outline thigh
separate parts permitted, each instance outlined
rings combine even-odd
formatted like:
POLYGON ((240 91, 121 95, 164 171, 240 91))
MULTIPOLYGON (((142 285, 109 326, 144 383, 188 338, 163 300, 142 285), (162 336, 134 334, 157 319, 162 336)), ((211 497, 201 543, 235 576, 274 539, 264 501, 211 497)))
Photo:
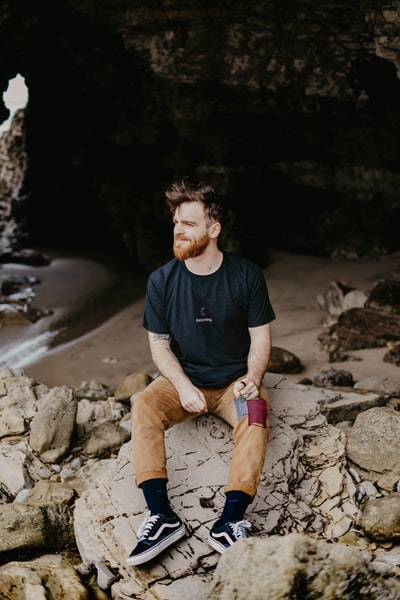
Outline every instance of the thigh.
POLYGON ((166 429, 171 426, 196 417, 199 413, 191 413, 185 410, 181 405, 178 393, 173 385, 164 377, 160 375, 147 386, 140 396, 134 403, 134 410, 138 419, 140 419, 141 406, 145 405, 147 410, 150 408, 163 422, 166 429))
MULTIPOLYGON (((235 382, 234 382, 223 390, 220 390, 218 394, 214 391, 213 396, 208 400, 209 402, 210 412, 222 418, 234 428, 243 415, 248 414, 247 403, 235 402, 235 395, 233 390, 235 382)), ((262 384, 259 390, 259 396, 266 401, 267 409, 267 414, 266 419, 268 420, 269 415, 270 403, 268 392, 264 385, 262 384)))
POLYGON ((234 388, 234 382, 226 388, 222 390, 212 390, 214 391, 205 390, 208 407, 210 412, 221 418, 233 427, 237 424, 238 418, 235 407, 233 386, 234 388))

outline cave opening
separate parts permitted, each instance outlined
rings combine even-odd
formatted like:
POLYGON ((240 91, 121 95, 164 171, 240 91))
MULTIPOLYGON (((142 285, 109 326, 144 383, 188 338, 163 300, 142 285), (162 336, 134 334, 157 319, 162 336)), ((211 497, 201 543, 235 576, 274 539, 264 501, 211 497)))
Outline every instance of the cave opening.
POLYGON ((25 79, 19 72, 14 77, 9 80, 9 84, 7 89, 3 94, 3 100, 4 104, 10 113, 7 119, 0 124, 0 135, 9 129, 15 112, 20 108, 25 109, 28 104, 29 98, 29 90, 26 84, 25 79))

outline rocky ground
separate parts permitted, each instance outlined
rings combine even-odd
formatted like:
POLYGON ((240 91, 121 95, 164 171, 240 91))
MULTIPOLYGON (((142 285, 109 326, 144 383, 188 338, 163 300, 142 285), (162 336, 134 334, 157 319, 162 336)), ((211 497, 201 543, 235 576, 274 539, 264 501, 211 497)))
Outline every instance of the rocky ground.
POLYGON ((232 441, 229 427, 211 414, 178 426, 167 432, 166 445, 170 475, 169 484, 171 502, 186 523, 187 535, 178 544, 152 562, 138 568, 126 567, 125 558, 136 542, 136 533, 145 512, 143 497, 136 487, 130 442, 130 407, 150 379, 145 373, 130 374, 113 391, 94 381, 75 389, 64 386, 49 388, 20 372, 4 368, 0 370, 2 440, 0 444, 0 479, 2 487, 0 594, 2 598, 35 600, 45 596, 51 600, 89 598, 182 600, 189 596, 197 600, 231 598, 232 586, 239 590, 237 598, 267 599, 292 598, 300 579, 304 588, 302 598, 315 598, 315 585, 323 590, 324 578, 314 584, 315 570, 325 570, 330 582, 328 591, 341 598, 353 598, 354 585, 364 589, 365 597, 395 599, 399 591, 400 540, 399 445, 400 385, 381 378, 366 379, 350 390, 296 384, 279 375, 268 374, 265 381, 271 397, 271 432, 260 489, 247 514, 252 524, 252 538, 237 543, 244 546, 235 559, 221 556, 208 546, 207 533, 222 506, 232 441), (251 596, 244 582, 250 569, 257 582, 251 596), (279 558, 291 567, 285 572, 274 566, 279 558), (254 564, 264 565, 255 575, 254 564), (336 553, 331 545, 342 547, 336 553))
MULTIPOLYGON (((265 272, 277 317, 273 327, 273 345, 301 362, 301 369, 290 373, 269 373, 265 378, 272 399, 271 431, 263 477, 258 494, 249 511, 254 537, 240 543, 241 548, 220 557, 207 545, 207 533, 222 504, 231 445, 230 429, 211 415, 173 429, 167 436, 171 500, 187 525, 187 536, 159 560, 138 569, 125 567, 125 555, 132 549, 145 506, 135 483, 130 444, 130 406, 154 373, 141 320, 143 297, 136 298, 97 328, 52 349, 20 370, 4 365, 0 376, 0 471, 2 511, 0 589, 4 598, 54 599, 132 598, 169 600, 231 598, 233 587, 237 598, 266 599, 330 597, 354 599, 354 588, 361 597, 397 599, 399 556, 399 426, 400 368, 383 358, 396 344, 395 339, 381 347, 351 350, 330 357, 317 340, 347 306, 351 289, 354 303, 373 289, 377 281, 397 275, 399 260, 394 256, 372 261, 330 261, 309 257, 291 257, 277 253, 265 272)), ((87 311, 85 285, 96 291, 96 278, 101 273, 103 291, 108 289, 106 270, 90 267, 90 262, 62 260, 41 268, 36 306, 54 309, 53 316, 68 313, 75 300, 87 311), (63 280, 62 293, 51 283, 63 280)))

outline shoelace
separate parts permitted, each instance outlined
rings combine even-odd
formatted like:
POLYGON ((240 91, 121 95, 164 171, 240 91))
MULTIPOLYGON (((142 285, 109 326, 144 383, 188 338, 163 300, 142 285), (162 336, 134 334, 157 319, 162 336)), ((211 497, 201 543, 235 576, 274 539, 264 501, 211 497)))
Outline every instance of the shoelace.
POLYGON ((138 537, 139 541, 140 541, 147 538, 155 524, 156 524, 160 517, 158 514, 152 515, 149 512, 148 515, 143 523, 140 527, 138 533, 138 537))
POLYGON ((230 523, 233 533, 236 539, 245 538, 249 537, 248 536, 246 529, 250 529, 252 527, 251 523, 247 520, 241 520, 243 521, 234 522, 230 523))

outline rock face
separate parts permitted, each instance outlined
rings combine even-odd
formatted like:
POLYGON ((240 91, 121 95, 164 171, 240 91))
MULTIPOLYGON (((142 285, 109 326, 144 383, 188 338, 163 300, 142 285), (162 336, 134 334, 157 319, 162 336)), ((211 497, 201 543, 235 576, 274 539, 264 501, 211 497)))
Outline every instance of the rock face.
MULTIPOLYGON (((26 224, 30 245, 120 249, 149 270, 170 255, 169 215, 165 211, 163 193, 168 184, 187 175, 210 180, 230 199, 236 220, 227 234, 227 245, 266 265, 268 246, 295 252, 371 254, 398 249, 400 139, 397 130, 400 108, 398 32, 400 18, 396 5, 377 0, 374 5, 269 1, 256 4, 194 1, 177 5, 113 0, 102 3, 73 0, 55 3, 0 0, 0 89, 6 90, 10 78, 20 72, 26 79, 30 95, 24 123, 28 163, 23 185, 15 191, 17 217, 26 224), (253 218, 264 206, 271 224, 266 237, 264 219, 253 218), (49 71, 49 56, 56 68, 49 71)), ((0 99, 0 118, 8 115, 0 99)))
POLYGON ((359 414, 356 419, 351 431, 348 435, 347 448, 348 460, 356 465, 363 465, 362 469, 364 478, 375 482, 379 487, 388 491, 393 491, 400 480, 400 438, 399 434, 400 428, 400 414, 390 408, 372 408, 359 414), (383 439, 387 448, 383 450, 383 439), (386 456, 383 462, 382 451, 386 456))
POLYGON ((318 341, 323 349, 327 352, 330 361, 348 359, 348 351, 364 348, 373 348, 384 347, 388 348, 383 360, 400 366, 400 311, 399 307, 400 289, 400 272, 398 268, 389 278, 384 278, 375 283, 370 291, 348 289, 339 282, 332 282, 328 291, 323 295, 319 295, 317 299, 321 307, 329 313, 325 329, 318 337, 318 341))
POLYGON ((271 398, 271 431, 259 490, 246 515, 252 522, 252 538, 240 541, 222 557, 207 545, 207 532, 222 508, 232 442, 230 426, 210 414, 171 428, 166 436, 170 500, 185 522, 187 530, 185 538, 152 561, 138 568, 127 567, 124 560, 136 542, 136 534, 146 508, 141 491, 136 487, 130 438, 130 407, 149 381, 147 373, 130 374, 115 390, 115 396, 101 383, 85 382, 75 390, 63 386, 50 389, 18 371, 2 368, 0 372, 0 421, 3 425, 0 446, 0 596, 10 600, 20 597, 74 600, 91 598, 181 600, 188 597, 198 600, 219 599, 242 598, 280 600, 326 598, 353 599, 354 589, 372 600, 398 599, 400 567, 400 502, 398 465, 393 458, 392 444, 364 444, 362 453, 356 451, 366 437, 376 441, 398 428, 399 387, 385 380, 365 381, 359 391, 344 391, 294 384, 279 375, 268 373, 264 379, 271 398), (41 448, 47 449, 39 456, 28 443, 31 425, 41 432, 41 448), (68 424, 75 415, 74 431, 59 417, 68 400, 72 405, 66 418, 68 424), (380 486, 367 478, 385 470, 387 475, 380 486), (55 451, 69 447, 68 457, 55 451))
POLYGON ((16 248, 24 239, 24 233, 23 223, 18 223, 18 211, 16 207, 24 196, 23 184, 25 180, 27 168, 27 156, 25 140, 25 111, 20 109, 14 115, 10 129, 0 136, 0 256, 6 254, 16 248))
POLYGON ((295 598, 317 598, 321 600, 336 598, 343 600, 354 600, 354 598, 386 598, 390 600, 396 600, 400 593, 400 581, 383 573, 377 576, 370 570, 368 553, 355 552, 351 548, 335 545, 328 545, 314 541, 300 534, 289 534, 283 542, 277 536, 261 541, 255 545, 254 540, 245 540, 240 542, 228 553, 222 557, 216 571, 215 581, 210 598, 217 600, 248 600, 281 600, 295 598))

